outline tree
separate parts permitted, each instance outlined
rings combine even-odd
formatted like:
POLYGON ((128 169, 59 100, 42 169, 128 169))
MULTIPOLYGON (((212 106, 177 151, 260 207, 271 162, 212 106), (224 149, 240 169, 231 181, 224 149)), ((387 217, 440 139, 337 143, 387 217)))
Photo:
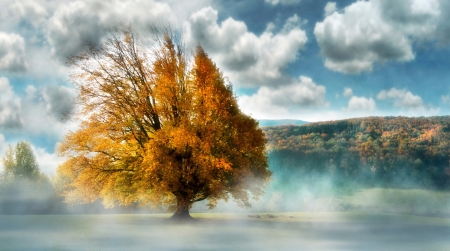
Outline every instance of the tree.
POLYGON ((36 161, 35 156, 28 142, 18 142, 14 148, 10 146, 5 154, 2 159, 4 167, 4 180, 7 184, 9 182, 22 181, 36 181, 41 179, 41 175, 38 164, 36 161))
POLYGON ((5 214, 42 213, 54 213, 58 211, 56 197, 53 188, 48 178, 40 170, 34 154, 28 142, 18 142, 15 147, 10 146, 5 154, 1 159, 4 166, 4 172, 0 180, 0 213, 5 214))
POLYGON ((256 121, 240 111, 231 86, 199 45, 191 58, 175 33, 168 29, 153 29, 154 36, 151 44, 129 25, 110 32, 102 45, 91 48, 78 56, 72 57, 69 61, 73 71, 72 81, 78 89, 81 125, 78 130, 67 134, 58 151, 69 159, 58 168, 58 174, 68 181, 63 193, 67 202, 89 203, 101 198, 106 206, 111 207, 116 204, 125 205, 164 205, 175 212, 173 218, 190 218, 189 209, 193 203, 207 199, 210 208, 216 207, 217 200, 233 198, 240 206, 249 207, 250 193, 256 198, 262 194, 270 179, 265 149, 266 140, 256 121))

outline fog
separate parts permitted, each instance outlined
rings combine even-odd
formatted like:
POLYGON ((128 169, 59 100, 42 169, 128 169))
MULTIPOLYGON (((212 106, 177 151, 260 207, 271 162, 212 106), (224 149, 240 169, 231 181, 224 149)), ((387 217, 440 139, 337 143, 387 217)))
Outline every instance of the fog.
POLYGON ((450 191, 442 190, 430 189, 382 187, 365 187, 357 183, 351 183, 339 186, 337 181, 333 176, 327 175, 319 175, 315 174, 301 176, 291 175, 287 178, 280 177, 275 175, 272 183, 266 190, 266 194, 257 200, 251 200, 252 208, 247 209, 239 208, 231 199, 228 202, 220 201, 216 209, 208 210, 206 202, 193 204, 192 212, 225 212, 248 213, 279 212, 354 212, 377 213, 389 213, 428 216, 441 217, 446 217, 450 218, 450 191))
MULTIPOLYGON (((402 188, 370 187, 365 187, 358 183, 338 184, 337 180, 332 175, 308 174, 300 174, 280 175, 274 172, 274 179, 263 195, 257 200, 251 200, 252 208, 240 208, 231 198, 228 202, 220 201, 215 209, 209 211, 206 201, 195 203, 190 212, 217 213, 252 213, 275 212, 345 212, 392 213, 444 217, 450 217, 450 192, 433 189, 402 188)), ((160 213, 165 211, 153 211, 148 208, 128 207, 117 206, 106 210, 99 199, 95 203, 84 205, 67 205, 62 202, 63 198, 57 196, 52 188, 47 185, 36 186, 31 183, 22 183, 0 188, 0 214, 103 214, 160 213)))
MULTIPOLYGON (((316 182, 288 183, 276 180, 266 189, 266 194, 257 201, 252 201, 253 207, 249 209, 238 208, 231 200, 227 203, 221 201, 215 210, 207 210, 205 203, 195 203, 191 211, 196 221, 188 223, 176 223, 166 220, 171 214, 157 214, 146 209, 124 208, 104 209, 100 202, 85 206, 79 205, 72 207, 48 207, 50 215, 0 215, 0 250, 176 250, 337 250, 393 250, 397 251, 450 250, 450 218, 443 218, 443 212, 449 212, 450 198, 449 193, 429 190, 413 189, 360 188, 344 189, 336 188, 331 178, 315 178, 310 179, 316 182)), ((35 205, 48 205, 49 198, 43 195, 32 199, 41 201, 35 205)), ((32 201, 30 195, 20 194, 20 198, 32 201)), ((15 204, 23 207, 30 204, 15 204)), ((24 212, 18 207, 16 212, 24 212)))
POLYGON ((63 215, 41 216, 26 215, 22 216, 0 216, 0 250, 313 250, 317 251, 326 250, 450 250, 450 222, 446 220, 440 223, 418 225, 416 220, 424 217, 406 218, 380 215, 377 219, 365 218, 346 220, 345 215, 333 214, 319 214, 315 216, 311 215, 307 217, 317 217, 317 220, 307 218, 295 221, 244 220, 246 219, 232 220, 218 219, 214 220, 200 219, 192 223, 175 223, 149 215, 63 215))
POLYGON ((0 204, 0 212, 7 215, 0 215, 0 250, 267 250, 393 250, 397 251, 450 250, 450 192, 432 189, 372 187, 355 182, 341 183, 334 175, 292 173, 286 174, 274 172, 274 180, 260 199, 251 201, 252 208, 248 209, 239 208, 232 200, 219 202, 215 209, 209 211, 205 202, 194 204, 191 211, 196 221, 188 223, 176 223, 166 220, 171 214, 161 214, 146 208, 120 207, 105 209, 100 201, 87 205, 66 206, 49 188, 30 189, 31 184, 24 184, 7 191, 9 196, 4 197, 0 204))

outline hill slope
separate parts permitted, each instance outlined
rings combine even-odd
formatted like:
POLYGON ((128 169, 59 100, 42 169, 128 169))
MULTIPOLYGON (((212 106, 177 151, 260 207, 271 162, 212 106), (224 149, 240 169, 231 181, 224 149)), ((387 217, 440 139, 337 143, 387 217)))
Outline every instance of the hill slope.
POLYGON ((443 189, 450 189, 450 116, 441 117, 421 117, 417 118, 397 117, 371 117, 314 123, 298 126, 263 127, 268 139, 268 154, 271 168, 274 173, 275 179, 282 182, 289 180, 299 182, 315 182, 322 181, 324 177, 331 178, 335 185, 359 184, 365 186, 371 186, 443 189))

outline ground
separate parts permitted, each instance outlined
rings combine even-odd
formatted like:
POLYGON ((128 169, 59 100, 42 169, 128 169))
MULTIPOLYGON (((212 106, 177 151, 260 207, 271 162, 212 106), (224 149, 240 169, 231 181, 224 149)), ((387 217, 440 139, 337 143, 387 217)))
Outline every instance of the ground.
POLYGON ((386 250, 431 251, 450 250, 450 218, 445 218, 384 214, 348 213, 271 213, 271 217, 267 213, 255 214, 192 214, 198 221, 180 224, 167 220, 169 214, 153 215, 51 215, 0 216, 0 250, 109 250, 259 250, 312 250, 316 251, 327 250, 386 250))

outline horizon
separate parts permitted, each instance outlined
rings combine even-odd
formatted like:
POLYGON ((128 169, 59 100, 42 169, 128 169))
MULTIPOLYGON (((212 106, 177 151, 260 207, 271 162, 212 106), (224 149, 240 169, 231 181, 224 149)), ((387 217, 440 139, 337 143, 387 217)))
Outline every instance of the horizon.
POLYGON ((353 117, 345 118, 333 120, 325 120, 313 121, 309 121, 298 119, 292 118, 294 119, 282 119, 284 118, 278 119, 255 119, 258 121, 302 121, 310 123, 313 122, 321 122, 336 121, 354 119, 374 118, 388 118, 392 117, 394 118, 398 117, 413 118, 423 118, 442 117, 449 117, 450 115, 432 115, 428 116, 424 115, 420 116, 411 116, 397 115, 377 116, 373 116, 367 115, 369 116, 353 117))

